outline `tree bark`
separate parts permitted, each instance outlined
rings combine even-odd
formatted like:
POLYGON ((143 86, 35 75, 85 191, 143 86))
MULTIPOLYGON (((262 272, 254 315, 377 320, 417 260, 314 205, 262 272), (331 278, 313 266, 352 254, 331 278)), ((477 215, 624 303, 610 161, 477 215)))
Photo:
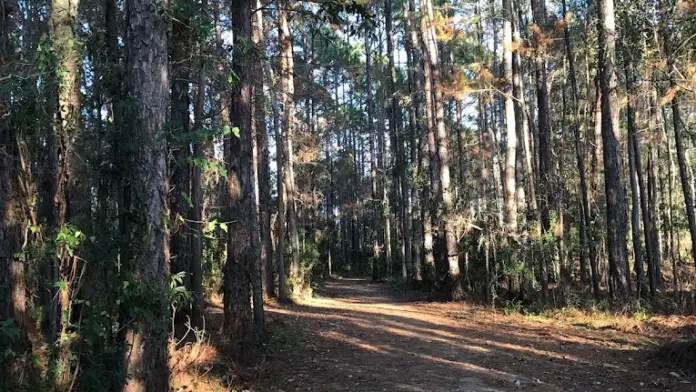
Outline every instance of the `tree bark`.
POLYGON ((449 139, 445 129, 444 116, 443 88, 440 80, 439 55, 436 40, 432 2, 428 0, 423 0, 422 5, 424 11, 422 19, 423 28, 422 32, 426 49, 426 63, 430 63, 430 75, 433 91, 434 117, 436 132, 439 175, 439 189, 437 200, 441 204, 438 210, 440 241, 443 245, 443 267, 447 268, 445 282, 446 293, 451 300, 462 300, 463 294, 458 258, 456 234, 454 230, 453 201, 450 189, 449 151, 449 139))
MULTIPOLYGON (((535 37, 536 41, 535 64, 536 87, 538 115, 539 161, 539 203, 542 233, 550 231, 550 221, 549 206, 553 205, 551 183, 553 167, 551 159, 551 133, 549 119, 549 109, 547 85, 547 75, 546 62, 544 58, 544 48, 540 37, 535 37)), ((537 34, 543 34, 546 22, 546 9, 543 0, 532 0, 532 9, 534 22, 539 30, 537 34)), ((540 261, 540 267, 542 294, 545 299, 548 292, 548 272, 547 257, 541 256, 540 261)))
MULTIPOLYGON (((692 255, 692 261, 696 263, 696 242, 696 216, 694 211, 693 196, 687 170, 687 161, 683 138, 685 126, 681 117, 680 102, 682 94, 676 80, 678 73, 675 63, 671 41, 672 37, 669 30, 669 26, 671 22, 672 10, 665 8, 662 23, 662 30, 663 42, 667 64, 667 71, 669 78, 669 86, 674 95, 669 103, 672 113, 672 123, 674 131, 678 165, 681 182, 692 245, 691 249, 692 255)), ((660 7, 669 7, 660 1, 660 7)))
MULTIPOLYGON (((205 160, 203 140, 195 140, 193 148, 194 163, 191 169, 191 192, 190 196, 192 204, 191 211, 191 240, 189 270, 190 276, 190 289, 193 295, 192 303, 191 320, 193 326, 200 327, 204 326, 204 302, 202 280, 202 258, 203 254, 202 231, 203 209, 203 198, 201 165, 195 160, 205 160)), ((207 80, 206 71, 206 61, 202 59, 199 67, 197 92, 195 100, 194 113, 195 122, 194 130, 198 131, 203 129, 206 84, 207 80)), ((205 60, 205 53, 200 56, 205 60)))
POLYGON ((129 347, 126 354, 126 369, 129 378, 124 388, 126 392, 162 391, 168 388, 167 322, 168 312, 166 281, 169 258, 169 230, 163 219, 167 211, 167 201, 168 189, 166 177, 167 170, 166 145, 162 132, 169 100, 167 37, 169 26, 166 11, 169 5, 169 0, 146 1, 142 0, 128 0, 127 5, 127 92, 136 104, 132 106, 133 113, 127 117, 133 122, 130 136, 136 155, 132 157, 136 163, 131 181, 132 201, 130 214, 136 217, 129 225, 131 254, 135 257, 128 269, 137 286, 148 292, 149 310, 133 321, 134 327, 125 335, 129 347))
MULTIPOLYGON (((572 100, 571 104, 572 112, 571 125, 573 129, 574 143, 576 155, 576 161, 580 185, 580 202, 581 210, 579 230, 580 250, 580 276, 581 282, 586 283, 590 282, 590 276, 588 266, 589 255, 594 255, 595 251, 588 251, 589 247, 595 248, 594 240, 590 237, 590 233, 588 229, 589 222, 591 221, 589 199, 585 165, 585 147, 581 139, 580 118, 580 98, 576 75, 575 64, 575 59, 569 27, 566 22, 564 25, 564 39, 566 55, 568 59, 569 69, 569 76, 571 84, 572 94, 572 100)), ((565 0, 563 0, 562 7, 563 17, 566 18, 567 12, 565 0)))
POLYGON ((191 231, 184 220, 189 218, 193 208, 190 204, 193 200, 191 186, 193 165, 189 165, 190 151, 190 143, 189 139, 191 130, 190 117, 190 111, 191 101, 189 91, 189 86, 192 74, 191 69, 194 65, 190 53, 192 45, 191 28, 189 20, 182 15, 182 19, 172 21, 172 35, 170 45, 171 67, 171 94, 170 117, 175 129, 173 142, 170 147, 172 158, 169 167, 171 188, 170 205, 170 216, 173 226, 170 246, 172 255, 171 272, 175 274, 182 272, 187 274, 185 280, 186 287, 190 288, 190 277, 188 273, 191 269, 191 250, 189 244, 191 231))
POLYGON ((512 5, 512 0, 503 0, 503 40, 504 84, 502 90, 504 102, 504 106, 506 133, 505 178, 504 184, 505 196, 505 214, 506 230, 508 234, 512 235, 516 234, 517 228, 517 215, 516 188, 517 136, 515 105, 513 99, 513 56, 512 49, 513 43, 512 39, 513 33, 512 20, 514 17, 512 5))
POLYGON ((266 78, 272 86, 271 91, 271 100, 272 120, 276 146, 276 155, 277 177, 276 183, 277 189, 277 208, 276 231, 276 250, 275 248, 276 267, 278 271, 278 296, 280 301, 287 302, 290 295, 287 288, 287 279, 285 265, 285 254, 286 206, 285 173, 285 146, 281 129, 281 114, 278 108, 280 101, 277 96, 278 87, 279 83, 277 82, 269 62, 264 62, 264 71, 266 78))
POLYGON ((629 285, 630 273, 627 267, 628 263, 626 238, 627 230, 627 223, 625 195, 623 186, 622 165, 619 141, 619 112, 617 94, 617 77, 615 71, 615 57, 616 35, 613 0, 599 0, 598 9, 598 56, 599 80, 601 91, 601 98, 602 118, 601 127, 605 173, 605 185, 607 228, 607 247, 612 281, 614 288, 614 296, 620 299, 626 299, 631 296, 629 285))
POLYGON ((285 167, 285 188, 288 196, 287 207, 287 212, 289 235, 292 252, 290 267, 290 275, 293 281, 293 295, 299 295, 302 288, 300 272, 300 250, 297 220, 297 196, 295 186, 293 162, 293 150, 292 143, 293 139, 294 97, 294 67, 292 38, 288 21, 288 4, 286 0, 281 4, 281 8, 278 13, 279 21, 279 33, 278 37, 280 52, 280 81, 281 103, 283 113, 282 120, 285 167))
MULTIPOLYGON (((256 131, 258 154, 260 158, 258 166, 258 175, 260 206, 261 255, 262 275, 266 295, 270 297, 275 296, 275 278, 273 272, 273 245, 271 235, 271 221, 272 209, 270 162, 268 144, 268 135, 266 127, 266 101, 264 91, 264 81, 263 60, 260 56, 255 59, 254 94, 254 126, 256 131)), ((257 47, 257 53, 262 53, 265 49, 265 37, 263 29, 263 13, 260 0, 256 0, 254 18, 252 26, 254 43, 257 47)))
POLYGON ((231 11, 235 53, 232 64, 232 72, 239 78, 232 87, 232 100, 230 117, 231 125, 239 130, 239 135, 230 135, 230 149, 227 153, 228 175, 228 192, 229 212, 227 220, 231 222, 228 231, 228 245, 227 258, 224 269, 223 291, 224 295, 224 332, 233 344, 240 348, 248 345, 252 341, 251 271, 253 262, 252 233, 257 227, 252 226, 250 213, 254 206, 253 184, 250 184, 253 174, 251 148, 251 106, 252 102, 251 79, 251 60, 248 54, 244 52, 244 47, 251 39, 251 0, 244 0, 235 3, 231 11))
MULTIPOLYGON (((47 209, 47 230, 50 235, 57 235, 70 218, 69 213, 70 189, 74 180, 71 176, 74 170, 72 161, 73 153, 71 146, 78 131, 80 115, 79 68, 78 38, 73 34, 78 15, 78 1, 56 0, 51 4, 50 19, 50 35, 57 60, 56 69, 53 78, 57 108, 52 129, 46 142, 49 153, 51 199, 46 201, 47 209)), ((58 340, 58 368, 61 374, 56 381, 59 388, 66 388, 72 377, 68 331, 71 325, 70 314, 72 303, 72 282, 77 259, 71 256, 63 255, 53 262, 53 282, 62 282, 57 290, 58 305, 57 312, 52 315, 51 325, 58 325, 60 336, 52 336, 58 340)))
MULTIPOLYGON (((21 230, 23 221, 22 202, 28 196, 21 194, 19 184, 20 174, 18 136, 12 122, 10 94, 1 94, 0 99, 0 317, 5 320, 14 319, 14 324, 21 329, 19 336, 8 349, 21 353, 26 349, 27 341, 26 336, 31 325, 27 311, 27 295, 25 277, 25 264, 17 254, 22 251, 21 244, 21 230)), ((6 1, 0 0, 0 75, 10 74, 14 62, 12 57, 13 45, 9 38, 14 28, 9 14, 10 6, 6 1)), ((19 359, 6 359, 0 372, 0 387, 9 390, 22 388, 21 381, 25 366, 19 359)))

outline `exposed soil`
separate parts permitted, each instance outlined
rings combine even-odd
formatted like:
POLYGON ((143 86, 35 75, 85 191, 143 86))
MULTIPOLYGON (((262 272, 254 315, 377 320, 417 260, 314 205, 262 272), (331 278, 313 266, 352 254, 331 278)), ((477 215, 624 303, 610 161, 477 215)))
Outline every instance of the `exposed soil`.
POLYGON ((695 381, 672 369, 666 369, 650 361, 656 338, 643 331, 627 332, 608 327, 596 329, 583 323, 569 323, 552 319, 536 320, 518 316, 508 316, 458 303, 431 303, 418 293, 398 291, 386 284, 376 284, 364 279, 345 279, 328 283, 316 297, 299 305, 268 305, 269 327, 275 336, 269 344, 254 390, 274 392, 307 391, 410 391, 414 392, 465 391, 489 392, 496 391, 696 391, 695 381))

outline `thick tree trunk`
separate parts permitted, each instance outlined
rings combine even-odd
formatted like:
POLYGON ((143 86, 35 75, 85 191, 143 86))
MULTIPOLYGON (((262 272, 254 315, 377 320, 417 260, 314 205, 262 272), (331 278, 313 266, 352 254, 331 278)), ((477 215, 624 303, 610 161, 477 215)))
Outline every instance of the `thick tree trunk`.
POLYGON ((614 288, 614 296, 621 299, 630 297, 628 261, 626 240, 627 228, 626 203, 623 185, 622 164, 619 141, 619 109, 616 89, 617 81, 615 70, 615 57, 616 35, 613 0, 599 0, 598 9, 599 80, 601 91, 601 100, 602 116, 601 127, 605 176, 606 214, 607 220, 607 247, 612 281, 614 288))
POLYGON ((131 98, 136 104, 132 106, 133 113, 127 117, 133 124, 131 139, 136 155, 131 158, 136 162, 131 180, 132 202, 130 214, 138 218, 129 225, 131 253, 134 259, 128 269, 137 286, 148 290, 149 309, 136 319, 124 321, 124 325, 132 321, 134 327, 125 335, 129 348, 126 353, 126 359, 128 380, 124 388, 126 392, 164 391, 168 388, 167 322, 168 312, 166 285, 169 257, 169 229, 162 219, 167 212, 167 170, 166 143, 162 133, 169 101, 167 38, 169 24, 166 12, 169 5, 169 0, 146 1, 142 0, 128 0, 127 5, 127 90, 131 98))
POLYGON ((233 87, 230 119, 231 125, 239 129, 239 137, 230 134, 230 150, 226 151, 228 168, 228 190, 229 212, 227 221, 231 221, 228 231, 228 245, 227 258, 224 269, 223 291, 224 295, 224 331, 228 338, 239 348, 248 345, 252 339, 251 272, 253 261, 252 233, 257 227, 252 226, 250 213, 254 206, 253 184, 250 184, 253 174, 250 139, 251 135, 251 109, 252 99, 250 67, 251 59, 243 54, 243 48, 251 39, 251 5, 249 0, 244 0, 235 3, 231 10, 236 54, 233 59, 232 70, 237 76, 238 80, 233 87))

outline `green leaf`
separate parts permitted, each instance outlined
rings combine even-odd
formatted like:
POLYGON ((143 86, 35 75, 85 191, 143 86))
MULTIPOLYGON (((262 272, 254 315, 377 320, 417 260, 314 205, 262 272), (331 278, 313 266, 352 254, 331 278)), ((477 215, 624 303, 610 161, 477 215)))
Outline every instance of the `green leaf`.
POLYGON ((227 136, 228 135, 231 133, 231 129, 229 125, 225 125, 223 128, 223 135, 227 136))
POLYGON ((224 231, 226 234, 228 231, 228 226, 225 222, 219 224, 220 229, 224 231))
POLYGON ((67 282, 64 280, 59 280, 61 281, 56 281, 53 286, 54 287, 59 289, 63 291, 66 290, 67 290, 67 282))
POLYGON ((187 192, 181 192, 182 199, 183 199, 186 204, 190 207, 193 207, 192 199, 190 197, 187 192))
POLYGON ((231 130, 232 134, 236 137, 239 138, 240 136, 240 129, 237 127, 233 127, 231 130))
POLYGON ((217 222, 218 221, 215 220, 207 222, 206 231, 210 232, 214 230, 215 230, 216 224, 217 226, 217 222))

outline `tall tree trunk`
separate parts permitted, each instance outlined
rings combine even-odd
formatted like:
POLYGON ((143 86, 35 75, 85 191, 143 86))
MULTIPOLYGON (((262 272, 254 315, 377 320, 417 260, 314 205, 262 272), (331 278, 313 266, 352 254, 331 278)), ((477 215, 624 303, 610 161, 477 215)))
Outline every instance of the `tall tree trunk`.
POLYGON ((406 180, 405 171, 405 163, 403 149, 403 141, 401 135, 402 118, 401 117, 401 110, 399 106, 399 100, 396 89, 396 70, 394 58, 394 35, 392 25, 392 0, 385 0, 384 4, 385 22, 385 29, 387 46, 388 68, 388 92, 390 96, 389 117, 389 123, 391 140, 393 152, 393 167, 395 203, 395 209, 399 218, 396 223, 403 236, 398 240, 401 244, 401 262, 402 266, 401 271, 402 278, 406 278, 406 260, 404 236, 405 232, 404 184, 406 180))
POLYGON ((235 53, 232 64, 232 71, 239 78, 233 87, 231 95, 232 100, 230 117, 231 125, 239 130, 238 135, 230 135, 230 150, 226 151, 228 168, 228 200, 229 212, 227 221, 231 222, 228 231, 228 245, 227 258, 224 269, 223 291, 224 295, 224 331, 230 340, 239 347, 249 345, 252 337, 251 274, 252 264, 257 261, 252 259, 253 251, 251 243, 252 233, 256 228, 251 224, 249 215, 254 207, 251 181, 252 177, 252 159, 250 147, 251 127, 252 82, 250 73, 252 61, 243 49, 251 39, 251 7, 250 0, 237 1, 231 10, 235 53))
MULTIPOLYGON (((70 189, 73 182, 72 143, 78 131, 80 112, 80 94, 79 90, 80 80, 78 64, 79 58, 77 38, 74 31, 78 15, 78 1, 58 0, 52 3, 50 15, 50 33, 54 51, 58 61, 54 75, 55 95, 57 107, 52 131, 47 138, 51 167, 49 173, 52 192, 47 213, 50 217, 47 221, 47 228, 50 235, 57 235, 69 218, 69 209, 70 189)), ((67 336, 71 323, 70 317, 72 304, 72 296, 74 271, 77 267, 77 259, 73 256, 63 255, 53 262, 53 278, 55 282, 62 282, 58 286, 58 309, 50 324, 59 326, 61 336, 58 348, 58 367, 60 376, 57 381, 58 388, 67 388, 72 377, 69 340, 61 338, 67 336)))
MULTIPOLYGON (((518 136, 521 140, 524 163, 525 174, 529 191, 529 211, 537 222, 537 235, 540 235, 540 226, 541 219, 536 192, 537 188, 534 167, 534 154, 532 150, 532 145, 526 99, 524 95, 524 81, 521 56, 519 50, 513 51, 513 91, 515 107, 515 122, 518 136)), ((513 24, 513 45, 520 48, 522 43, 519 31, 519 23, 516 23, 517 18, 511 16, 513 24)))
MULTIPOLYGON (((328 188, 326 192, 327 218, 327 265, 329 278, 333 276, 333 265, 334 243, 334 238, 336 230, 334 211, 334 198, 333 159, 331 153, 333 149, 332 133, 332 129, 327 127, 325 131, 325 160, 327 161, 328 171, 328 188)), ((324 73, 324 85, 328 87, 326 79, 328 74, 324 73)))
POLYGON ((637 133, 638 129, 636 117, 637 117, 636 108, 637 104, 636 99, 639 93, 635 81, 636 75, 633 60, 629 53, 624 58, 625 63, 626 83, 628 98, 627 119, 628 127, 629 147, 632 148, 636 178, 639 194, 640 205, 643 227, 647 260, 650 295, 654 296, 656 292, 656 270, 655 266, 657 261, 656 252, 657 245, 653 236, 653 232, 654 216, 649 206, 648 188, 645 178, 641 161, 641 156, 637 133))
MULTIPOLYGON (((412 136, 411 141, 411 161, 415 163, 416 177, 422 172, 421 158, 423 154, 419 154, 421 144, 423 139, 420 110, 420 77, 415 70, 422 68, 420 55, 417 49, 419 47, 417 15, 414 0, 404 1, 404 19, 406 24, 405 41, 405 49, 407 54, 409 91, 413 101, 409 111, 412 136)), ((422 267, 421 252, 423 248, 423 236, 422 223, 417 235, 415 228, 418 221, 412 210, 410 222, 413 234, 412 259, 412 269, 411 278, 415 287, 419 286, 422 279, 422 267)), ((415 187, 410 180, 412 203, 415 209, 423 207, 422 198, 423 191, 415 187)))
POLYGON ((299 295, 302 288, 300 272, 300 250, 297 220, 297 197, 295 185, 293 162, 293 150, 292 143, 293 139, 294 97, 294 67, 292 38, 288 21, 288 10, 291 5, 285 0, 278 11, 279 23, 280 77, 281 104, 283 113, 282 120, 285 167, 285 186, 288 197, 288 211, 289 235, 292 252, 290 267, 290 274, 293 281, 293 295, 299 295))
MULTIPOLYGON (((255 104, 259 91, 263 95, 263 76, 260 66, 260 60, 253 55, 245 64, 249 69, 250 94, 249 109, 249 134, 239 134, 244 147, 249 150, 250 168, 246 174, 248 187, 247 191, 251 195, 249 212, 251 236, 251 252, 249 266, 251 280, 255 337, 259 343, 264 340, 264 331, 265 327, 263 306, 264 288, 264 276, 262 272, 266 265, 262 257, 266 243, 262 243, 263 228, 261 224, 261 205, 259 179, 260 175, 259 162, 259 150, 258 143, 261 133, 265 134, 265 116, 258 114, 264 112, 255 104)), ((254 27, 251 33, 254 46, 261 38, 254 27)), ((254 18, 252 25, 258 24, 258 19, 254 18)), ((248 1, 256 8, 257 2, 248 1)))
POLYGON ((167 39, 169 25, 167 12, 169 0, 146 1, 142 0, 128 0, 127 5, 127 91, 135 104, 130 109, 134 111, 128 118, 132 120, 131 139, 136 155, 130 158, 136 162, 131 180, 132 202, 130 215, 138 217, 129 224, 131 254, 135 257, 128 269, 137 286, 148 289, 150 309, 132 321, 134 327, 125 335, 129 347, 126 354, 126 367, 128 379, 123 391, 129 392, 162 391, 168 389, 167 316, 168 312, 166 280, 168 274, 169 250, 169 230, 162 218, 166 214, 168 189, 166 175, 167 171, 166 146, 162 128, 165 122, 169 98, 167 39))
POLYGON ((598 56, 599 80, 601 91, 603 157, 605 170, 605 184, 607 227, 607 246, 611 275, 611 279, 615 289, 614 295, 622 300, 631 296, 629 285, 630 274, 628 267, 627 246, 626 242, 627 226, 626 205, 623 184, 622 165, 619 141, 619 111, 616 87, 617 83, 617 77, 615 71, 615 57, 616 35, 613 0, 599 0, 598 9, 598 43, 599 47, 598 56))
POLYGON ((371 201, 373 217, 372 228, 372 279, 376 281, 380 278, 379 266, 380 260, 380 246, 379 242, 381 225, 378 186, 377 169, 377 160, 378 138, 373 129, 373 109, 371 47, 371 32, 366 28, 365 35, 365 51, 367 102, 366 101, 367 123, 367 131, 368 135, 372 135, 371 142, 371 165, 370 169, 371 191, 371 201))
POLYGON ((189 204, 193 199, 191 195, 192 168, 189 164, 190 152, 190 110, 191 102, 189 94, 189 86, 192 74, 191 69, 194 64, 190 59, 192 46, 191 27, 185 14, 172 22, 172 36, 170 42, 171 70, 171 94, 170 117, 176 128, 176 132, 173 143, 170 147, 173 158, 169 165, 171 193, 170 200, 170 218, 174 225, 170 245, 172 255, 171 272, 175 274, 182 272, 186 273, 185 284, 190 289, 189 275, 191 258, 192 257, 189 247, 190 233, 187 224, 181 224, 193 211, 189 204))
POLYGON ((658 171, 662 175, 664 165, 660 165, 661 159, 660 151, 662 148, 660 143, 663 132, 659 114, 658 102, 655 89, 651 88, 649 93, 650 119, 649 123, 653 138, 649 144, 648 159, 647 163, 648 179, 647 187, 648 191, 648 199, 649 215, 652 219, 652 232, 650 233, 654 246, 654 273, 657 287, 662 287, 663 281, 661 266, 663 261, 663 240, 662 236, 663 220, 662 213, 663 209, 664 179, 660 174, 658 182, 658 171))
MULTIPOLYGON (((593 116, 593 146, 591 164, 591 169, 592 177, 590 185, 591 188, 588 196, 590 209, 590 218, 588 222, 588 238, 592 240, 592 243, 588 250, 589 251, 590 267, 592 285, 595 298, 599 298, 600 288, 599 284, 600 278, 600 274, 598 266, 597 237, 598 230, 596 220, 599 213, 598 210, 597 196, 601 178, 600 174, 602 162, 601 158, 602 154, 602 135, 601 131, 602 117, 601 92, 598 76, 596 80, 593 116)), ((601 251, 601 241, 599 244, 601 251)))
MULTIPOLYGON (((194 163, 191 168, 191 191, 190 198, 192 203, 191 210, 191 232, 195 235, 191 236, 190 260, 189 269, 191 283, 190 288, 193 295, 192 303, 191 320, 193 326, 201 327, 205 324, 203 318, 204 302, 202 280, 202 260, 203 254, 202 231, 203 209, 202 171, 200 164, 194 163)), ((194 111, 195 124, 193 129, 197 131, 203 129, 205 102, 205 92, 207 83, 205 53, 205 47, 201 46, 201 59, 198 75, 198 86, 195 100, 194 111)), ((204 158, 204 144, 202 140, 195 140, 193 148, 193 156, 194 162, 198 162, 204 158)))
MULTIPOLYGON (((18 137, 11 120, 11 104, 9 94, 2 94, 0 98, 0 285, 0 317, 5 320, 13 319, 20 332, 19 336, 8 350, 20 353, 26 350, 26 335, 31 325, 27 312, 27 298, 25 278, 25 263, 15 255, 21 251, 22 205, 27 196, 20 193, 19 179, 20 175, 18 137)), ((0 74, 5 75, 9 74, 14 60, 11 55, 14 51, 9 37, 14 28, 9 14, 10 6, 5 0, 0 0, 0 74)), ((21 390, 22 376, 24 372, 24 365, 19 357, 15 359, 5 360, 0 371, 0 387, 9 390, 21 390)))
MULTIPOLYGON (((268 144, 268 135, 266 127, 266 101, 264 91, 264 81, 263 58, 255 58, 254 87, 254 125, 257 141, 257 146, 259 158, 258 169, 258 176, 260 207, 261 254, 260 261, 262 268, 262 277, 266 295, 272 298, 275 294, 275 281, 273 271, 273 245, 271 235, 271 220, 272 208, 270 162, 268 144)), ((252 33, 254 42, 257 47, 258 54, 265 50, 265 37, 263 29, 263 12, 260 0, 256 0, 255 5, 256 10, 253 16, 252 33)))
POLYGON ((447 294, 452 300, 460 300, 463 296, 463 290, 461 282, 457 248, 457 241, 454 229, 453 201, 450 189, 449 150, 449 139, 445 129, 444 116, 443 88, 440 80, 439 57, 434 24, 434 14, 431 0, 423 0, 422 5, 424 12, 422 18, 423 28, 422 32, 426 49, 426 63, 430 63, 430 76, 433 90, 434 116, 436 132, 439 175, 439 190, 437 200, 441 204, 438 209, 439 227, 439 233, 440 241, 443 245, 443 267, 447 268, 446 273, 445 286, 447 294))
POLYGON ((427 24, 428 19, 422 10, 424 6, 421 2, 420 25, 421 41, 425 48, 423 52, 424 84, 424 91, 425 113, 426 123, 424 139, 427 141, 424 145, 427 149, 427 166, 429 170, 430 187, 430 191, 427 195, 426 212, 427 216, 423 216, 425 238, 424 242, 425 264, 425 273, 423 278, 427 283, 431 284, 435 282, 436 276, 437 264, 435 260, 435 254, 433 234, 433 226, 437 226, 437 207, 439 203, 438 198, 440 192, 439 161, 437 153, 437 149, 435 131, 435 117, 433 101, 433 92, 432 65, 429 58, 426 39, 429 40, 430 30, 427 24))
POLYGON ((283 136, 280 129, 282 120, 280 112, 278 108, 279 100, 276 93, 279 84, 275 79, 269 62, 264 63, 266 77, 272 85, 271 92, 272 101, 271 104, 273 120, 273 126, 276 144, 276 155, 277 177, 276 184, 277 188, 276 251, 276 267, 278 271, 278 296, 280 301, 287 302, 290 295, 287 288, 287 280, 284 257, 285 247, 286 206, 285 173, 285 145, 283 136))
MULTIPOLYGON (((572 94, 572 100, 571 105, 572 111, 571 124, 573 131, 576 160, 580 183, 580 203, 581 209, 580 224, 578 229, 579 233, 580 247, 580 274, 581 282, 588 283, 590 279, 588 265, 589 258, 587 249, 590 247, 595 248, 594 240, 590 236, 588 228, 590 220, 590 212, 589 197, 585 166, 585 147, 581 139, 580 118, 580 96, 577 82, 575 66, 575 58, 573 50, 569 27, 566 22, 564 25, 564 37, 565 49, 569 67, 569 76, 571 84, 572 94)), ((565 0, 563 0, 562 7, 563 17, 566 18, 567 12, 565 0)), ((593 255, 596 251, 590 251, 589 254, 593 255)))
POLYGON ((505 198, 505 213, 506 231, 513 236, 517 230, 516 174, 517 150, 517 137, 515 105, 513 99, 513 64, 512 41, 513 30, 512 25, 512 20, 514 17, 512 5, 512 0, 503 0, 503 26, 504 74, 504 84, 502 90, 504 102, 506 133, 505 180, 504 182, 505 198))
MULTIPOLYGON (((544 46, 541 37, 534 37, 536 41, 535 65, 536 87, 538 116, 539 158, 539 203, 542 232, 547 233, 550 229, 550 221, 549 206, 553 205, 551 185, 553 167, 551 159, 551 133, 549 119, 549 111, 546 62, 544 58, 544 46)), ((537 34, 543 34, 546 23, 546 9, 544 0, 532 0, 532 6, 534 22, 539 29, 537 34)), ((542 294, 546 299, 548 292, 548 271, 547 258, 543 254, 540 258, 540 267, 542 294)))
POLYGON ((641 227, 640 212, 639 187, 637 178, 636 161, 636 155, 637 155, 634 136, 636 131, 635 116, 635 110, 631 103, 632 99, 629 92, 629 101, 627 113, 628 133, 628 144, 629 176, 631 191, 631 226, 634 257, 634 265, 637 281, 637 298, 643 296, 644 282, 644 276, 642 251, 640 227, 641 227))
POLYGON ((683 138, 685 126, 681 117, 680 102, 682 94, 676 80, 678 73, 675 63, 672 46, 672 37, 669 30, 669 26, 673 22, 672 17, 673 12, 671 6, 667 5, 660 1, 660 7, 665 7, 663 13, 662 30, 663 42, 667 64, 667 72, 669 76, 669 86, 673 96, 669 104, 672 112, 672 118, 679 171, 689 227, 691 242, 692 261, 696 264, 696 229, 696 216, 694 210, 693 195, 687 171, 687 161, 683 138))

